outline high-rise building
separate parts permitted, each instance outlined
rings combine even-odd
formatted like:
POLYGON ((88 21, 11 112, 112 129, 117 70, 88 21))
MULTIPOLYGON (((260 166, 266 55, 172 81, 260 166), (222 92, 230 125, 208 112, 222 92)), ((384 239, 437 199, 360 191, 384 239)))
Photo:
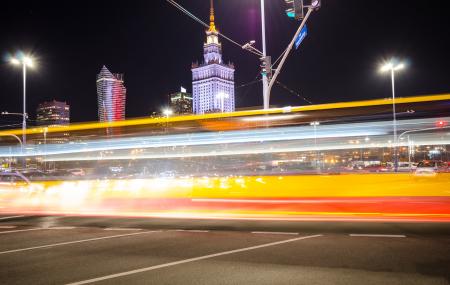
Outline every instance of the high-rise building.
POLYGON ((53 101, 45 102, 39 104, 36 111, 36 120, 38 125, 46 125, 50 126, 65 125, 70 123, 70 106, 65 102, 61 102, 54 100, 53 101))
POLYGON ((188 93, 187 94, 187 89, 181 88, 180 92, 173 93, 169 95, 169 107, 173 112, 175 114, 180 115, 191 114, 193 113, 192 106, 192 94, 188 93))
POLYGON ((100 122, 108 122, 124 120, 125 118, 126 89, 124 85, 124 78, 123 74, 114 74, 109 71, 104 65, 100 72, 97 76, 97 84, 98 106, 98 114, 100 122))
POLYGON ((204 64, 192 64, 193 84, 193 113, 200 114, 216 112, 233 112, 235 109, 234 68, 234 64, 224 64, 222 58, 222 47, 219 41, 218 32, 215 25, 215 17, 214 13, 213 0, 211 0, 210 19, 210 26, 206 33, 206 41, 204 44, 204 64))

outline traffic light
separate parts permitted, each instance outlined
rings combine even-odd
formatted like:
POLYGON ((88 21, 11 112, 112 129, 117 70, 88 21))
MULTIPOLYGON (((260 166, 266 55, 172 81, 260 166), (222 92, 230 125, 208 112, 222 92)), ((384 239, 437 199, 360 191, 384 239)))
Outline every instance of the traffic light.
POLYGON ((270 79, 272 76, 272 69, 271 58, 270 56, 260 57, 261 65, 260 64, 261 69, 261 74, 265 75, 270 79))
POLYGON ((321 6, 321 0, 285 0, 286 3, 288 7, 286 10, 286 15, 287 13, 288 17, 293 18, 297 20, 302 20, 305 16, 304 12, 305 8, 310 8, 314 10, 318 10, 321 6))
POLYGON ((286 14, 289 16, 287 17, 293 18, 297 20, 300 20, 304 18, 304 9, 303 0, 285 0, 285 1, 288 6, 287 10, 286 8, 286 14))

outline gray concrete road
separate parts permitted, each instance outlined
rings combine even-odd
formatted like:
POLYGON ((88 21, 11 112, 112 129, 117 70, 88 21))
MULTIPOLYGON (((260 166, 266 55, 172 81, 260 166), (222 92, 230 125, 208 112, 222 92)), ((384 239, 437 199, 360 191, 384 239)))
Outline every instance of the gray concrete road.
POLYGON ((0 284, 450 284, 450 224, 340 223, 312 222, 304 223, 232 221, 203 221, 139 219, 88 218, 74 217, 32 217, 14 215, 0 217, 0 284))

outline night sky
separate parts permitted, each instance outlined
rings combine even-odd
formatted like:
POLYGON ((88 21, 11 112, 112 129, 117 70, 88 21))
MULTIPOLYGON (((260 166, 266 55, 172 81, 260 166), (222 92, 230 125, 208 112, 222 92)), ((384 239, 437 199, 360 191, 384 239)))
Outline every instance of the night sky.
MULTIPOLYGON (((202 60, 202 45, 205 39, 204 28, 163 0, 103 1, 23 1, 2 2, 0 17, 0 52, 2 56, 0 67, 0 109, 21 113, 22 99, 21 71, 4 61, 8 54, 20 49, 32 53, 38 60, 38 68, 29 72, 28 110, 32 117, 39 102, 55 99, 69 102, 71 106, 71 119, 76 122, 97 120, 96 75, 104 64, 113 72, 124 73, 127 90, 126 117, 142 117, 159 110, 167 103, 167 94, 179 90, 181 85, 192 91, 190 63, 202 60)), ((440 0, 432 5, 427 1, 325 0, 321 9, 312 15, 308 24, 309 34, 299 50, 293 52, 279 78, 281 82, 315 103, 346 101, 390 97, 390 81, 388 76, 378 74, 377 69, 382 61, 394 55, 408 61, 408 68, 397 77, 397 96, 441 93, 450 92, 449 61, 450 44, 448 40, 450 19, 440 0)), ((241 43, 256 40, 260 49, 259 0, 216 0, 216 25, 221 32, 241 43)), ((285 5, 283 0, 266 0, 268 49, 274 60, 284 50, 299 25, 284 14, 285 5)), ((224 60, 233 62, 236 67, 236 86, 253 81, 259 73, 259 58, 222 39, 224 60)), ((254 84, 236 89, 236 107, 262 105, 261 84, 254 84)), ((309 104, 277 85, 273 90, 271 103, 278 106, 309 104)), ((209 15, 209 0, 179 0, 178 2, 206 22, 209 15)), ((1 118, 1 124, 9 123, 11 119, 1 118)))

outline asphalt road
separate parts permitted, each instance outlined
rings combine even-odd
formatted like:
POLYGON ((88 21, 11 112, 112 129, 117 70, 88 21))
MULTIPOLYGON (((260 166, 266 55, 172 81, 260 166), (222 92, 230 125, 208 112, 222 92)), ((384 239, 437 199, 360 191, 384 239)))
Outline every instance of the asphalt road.
POLYGON ((321 284, 450 284, 450 224, 430 224, 305 222, 187 220, 66 217, 19 216, 0 216, 0 284, 321 284))

